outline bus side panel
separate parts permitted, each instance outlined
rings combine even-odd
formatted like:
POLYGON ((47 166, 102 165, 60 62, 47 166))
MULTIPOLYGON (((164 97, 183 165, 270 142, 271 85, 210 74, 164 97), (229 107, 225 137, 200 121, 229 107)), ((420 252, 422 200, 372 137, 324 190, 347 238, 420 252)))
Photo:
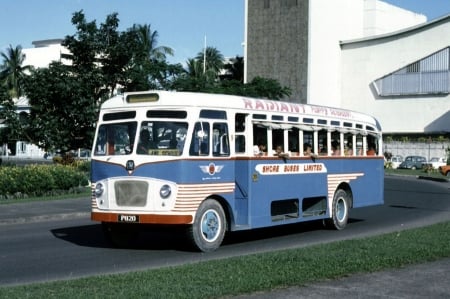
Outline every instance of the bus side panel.
POLYGON ((250 193, 249 186, 251 179, 251 175, 249 169, 249 160, 245 159, 237 159, 235 165, 235 173, 236 187, 235 192, 234 215, 234 221, 233 225, 232 230, 236 230, 245 229, 249 228, 249 195, 250 193))
POLYGON ((352 190, 353 196, 353 208, 356 208, 369 206, 380 205, 384 204, 384 159, 379 157, 375 158, 351 159, 335 161, 338 163, 330 163, 330 172, 338 172, 333 170, 334 167, 338 167, 340 173, 342 173, 348 176, 348 182, 352 190), (356 174, 353 178, 349 176, 356 174))
MULTIPOLYGON (((279 158, 272 160, 253 160, 251 166, 253 178, 250 189, 250 203, 251 227, 253 228, 277 225, 308 220, 314 220, 311 218, 303 219, 302 207, 304 198, 322 198, 324 206, 323 209, 326 210, 327 187, 327 174, 324 172, 303 172, 305 165, 312 165, 307 161, 293 160, 287 159, 286 162, 279 158), (287 208, 287 212, 282 210, 287 208)), ((320 216, 314 218, 323 218, 327 215, 323 212, 320 216)))

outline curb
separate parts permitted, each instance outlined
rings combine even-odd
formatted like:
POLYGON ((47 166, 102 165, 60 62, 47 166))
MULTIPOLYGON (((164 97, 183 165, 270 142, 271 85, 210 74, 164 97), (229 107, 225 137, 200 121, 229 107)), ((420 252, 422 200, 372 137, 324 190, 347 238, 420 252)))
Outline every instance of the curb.
POLYGON ((27 217, 27 216, 23 217, 4 219, 0 219, 0 226, 4 225, 13 224, 20 224, 33 223, 49 221, 54 220, 58 220, 72 218, 74 219, 79 218, 90 218, 90 212, 76 212, 72 213, 62 213, 43 215, 31 216, 27 217))

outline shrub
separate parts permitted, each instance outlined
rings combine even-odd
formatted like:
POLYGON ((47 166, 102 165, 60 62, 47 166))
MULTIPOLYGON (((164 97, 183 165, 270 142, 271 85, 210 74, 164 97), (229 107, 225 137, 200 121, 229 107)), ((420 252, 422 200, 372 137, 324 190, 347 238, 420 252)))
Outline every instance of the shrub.
MULTIPOLYGON (((12 166, 0 167, 0 198, 11 198, 20 197, 39 196, 53 193, 56 191, 69 191, 74 188, 88 185, 89 172, 85 171, 81 171, 78 167, 61 165, 27 165, 22 167, 12 166)), ((82 166, 85 168, 88 166, 82 166)))

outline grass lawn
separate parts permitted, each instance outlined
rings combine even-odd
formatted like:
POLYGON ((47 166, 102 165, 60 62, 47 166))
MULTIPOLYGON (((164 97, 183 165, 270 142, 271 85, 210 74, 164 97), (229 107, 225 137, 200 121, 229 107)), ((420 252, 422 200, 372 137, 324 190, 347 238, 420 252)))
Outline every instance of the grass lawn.
POLYGON ((327 279, 339 278, 354 274, 371 272, 450 257, 450 221, 427 227, 396 232, 374 237, 342 241, 302 248, 250 255, 151 270, 70 280, 0 288, 0 298, 214 298, 268 290, 291 286, 298 286, 327 279))
MULTIPOLYGON (((275 289, 342 277, 358 273, 372 272, 450 257, 450 221, 427 227, 402 231, 369 238, 348 240, 296 249, 279 251, 184 265, 123 274, 108 275, 78 279, 0 288, 0 298, 214 298, 275 289)), ((446 179, 440 173, 427 173, 422 170, 400 170, 386 169, 386 174, 419 176, 446 179)), ((23 199, 18 201, 44 200, 73 198, 74 194, 64 196, 23 199)), ((87 188, 85 192, 76 195, 89 197, 91 189, 87 188)), ((1 204, 9 201, 0 201, 1 204)))

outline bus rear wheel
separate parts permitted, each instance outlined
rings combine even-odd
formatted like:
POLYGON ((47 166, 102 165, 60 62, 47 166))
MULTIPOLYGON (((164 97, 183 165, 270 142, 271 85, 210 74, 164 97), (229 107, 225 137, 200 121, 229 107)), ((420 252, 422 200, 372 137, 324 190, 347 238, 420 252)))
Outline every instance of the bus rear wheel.
POLYGON ((347 224, 349 216, 349 204, 350 200, 349 195, 344 189, 340 189, 336 191, 334 196, 331 208, 332 210, 332 216, 330 219, 326 219, 326 226, 333 229, 340 230, 344 229, 347 224))
POLYGON ((216 250, 221 244, 224 238, 226 227, 226 220, 224 211, 221 205, 216 200, 210 199, 206 199, 199 207, 194 219, 194 223, 189 228, 188 233, 192 243, 197 249, 204 252, 208 252, 216 250))

